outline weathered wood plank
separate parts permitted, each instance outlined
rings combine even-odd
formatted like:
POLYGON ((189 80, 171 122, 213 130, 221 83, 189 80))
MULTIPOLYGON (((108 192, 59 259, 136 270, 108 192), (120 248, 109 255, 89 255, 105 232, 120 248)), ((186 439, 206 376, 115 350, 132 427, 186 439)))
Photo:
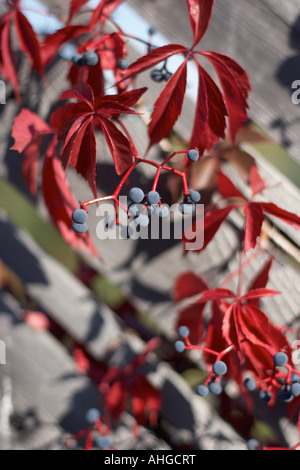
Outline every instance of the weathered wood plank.
MULTIPOLYGON (((9 399, 11 404, 6 431, 1 426, 0 439, 0 448, 16 450, 60 450, 64 438, 87 428, 86 413, 90 408, 98 408, 102 414, 103 410, 97 386, 85 375, 79 374, 74 361, 62 344, 54 338, 46 331, 35 332, 23 322, 23 311, 16 301, 8 294, 1 294, 0 299, 0 338, 5 341, 7 348, 7 364, 0 366, 0 387, 6 394, 0 403, 0 418, 3 425, 3 417, 9 399)), ((112 436, 114 445, 119 449, 154 450, 166 450, 170 448, 167 444, 145 428, 141 427, 139 436, 135 437, 132 433, 132 429, 135 422, 128 413, 123 413, 118 428, 113 430, 112 436)))

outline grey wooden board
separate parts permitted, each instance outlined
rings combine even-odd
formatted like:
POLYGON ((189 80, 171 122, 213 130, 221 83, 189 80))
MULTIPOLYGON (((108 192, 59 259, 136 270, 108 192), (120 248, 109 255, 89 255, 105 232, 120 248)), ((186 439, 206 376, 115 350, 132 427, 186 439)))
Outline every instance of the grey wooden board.
MULTIPOLYGON (((232 427, 223 420, 213 411, 211 402, 204 401, 191 390, 187 383, 182 380, 178 380, 178 375, 169 365, 162 361, 158 361, 154 353, 148 359, 146 364, 139 369, 147 374, 154 385, 161 389, 162 403, 161 417, 170 433, 170 438, 173 442, 173 446, 185 444, 196 450, 245 450, 245 442, 233 431, 232 427)), ((123 337, 121 345, 111 357, 108 363, 112 366, 118 365, 125 366, 128 362, 129 358, 141 351, 144 345, 137 337, 128 334, 123 337)))
MULTIPOLYGON (((211 22, 205 36, 199 46, 199 50, 211 50, 220 52, 230 55, 248 71, 253 90, 250 96, 250 117, 261 126, 276 140, 286 146, 293 159, 300 161, 300 142, 299 131, 300 107, 292 103, 291 98, 292 93, 291 84, 300 77, 300 60, 299 56, 300 42, 300 36, 293 33, 293 27, 299 25, 300 5, 296 0, 290 0, 283 3, 278 1, 244 0, 223 0, 215 3, 211 22)), ((181 43, 187 46, 191 45, 191 32, 187 10, 186 3, 180 0, 163 0, 158 3, 148 0, 141 2, 137 0, 129 0, 129 4, 172 43, 181 43)), ((179 124, 180 134, 186 137, 191 131, 191 107, 188 107, 179 124)), ((210 64, 206 61, 202 63, 210 69, 210 64)))
MULTIPOLYGON (((1 425, 0 449, 27 450, 55 450, 60 449, 65 437, 75 434, 79 431, 87 428, 86 413, 90 408, 97 408, 103 414, 103 407, 97 387, 87 376, 78 372, 74 361, 62 344, 50 335, 47 331, 39 332, 34 331, 23 322, 23 310, 9 294, 1 294, 0 299, 0 323, 1 339, 5 341, 7 352, 6 364, 0 366, 0 377, 1 391, 6 390, 5 394, 1 393, 0 408, 0 419, 3 424, 3 414, 8 415, 7 410, 8 398, 11 404, 9 425, 4 433, 1 425), (10 390, 6 385, 9 380, 10 390)), ((170 448, 167 444, 145 428, 141 427, 139 437, 133 436, 132 429, 135 422, 128 413, 123 413, 118 428, 113 430, 112 435, 114 446, 119 449, 136 450, 166 450, 170 448)))
MULTIPOLYGON (((83 288, 78 281, 70 276, 55 262, 46 256, 29 237, 22 236, 20 230, 15 229, 19 236, 15 236, 10 225, 2 220, 0 224, 0 230, 2 242, 2 246, 6 246, 5 250, 0 251, 0 258, 22 281, 29 296, 34 300, 56 321, 70 334, 78 341, 84 344, 87 350, 96 358, 105 358, 109 361, 110 354, 114 349, 118 352, 118 345, 122 340, 126 327, 117 329, 111 321, 112 312, 102 317, 102 329, 94 328, 94 317, 85 315, 85 304, 89 305, 91 293, 86 289, 83 297, 83 288), (73 304, 74 294, 77 293, 78 306, 73 304), (93 336, 86 335, 86 329, 92 332, 93 336), (68 285, 64 279, 70 277, 68 285), (63 297, 63 303, 56 302, 63 297), (112 345, 112 335, 116 341, 112 345), (22 240, 22 249, 18 242, 22 240), (31 265, 31 271, 28 270, 28 265, 31 265), (32 265, 35 258, 36 266, 32 265)), ((180 397, 184 406, 188 408, 192 393, 178 374, 166 366, 160 365, 168 371, 168 394, 180 397), (185 394, 181 395, 182 386, 185 394), (185 396, 189 389, 189 395, 185 396)), ((214 422, 211 439, 215 439, 215 445, 218 446, 218 436, 223 433, 223 426, 227 429, 226 423, 222 421, 214 411, 209 409, 206 403, 199 400, 195 406, 197 416, 207 416, 207 422, 214 422)), ((180 429, 184 417, 175 412, 174 408, 170 406, 164 409, 164 419, 180 429)), ((196 428, 196 436, 200 439, 197 445, 202 447, 207 445, 201 442, 204 435, 203 428, 199 436, 196 428)), ((222 438, 222 446, 232 446, 232 440, 224 443, 222 438)), ((192 416, 195 411, 189 410, 189 419, 195 420, 192 416)), ((238 441, 237 436, 232 429, 230 435, 238 441)), ((115 352, 124 362, 124 357, 122 353, 115 352)), ((205 428, 205 422, 198 425, 205 428)))

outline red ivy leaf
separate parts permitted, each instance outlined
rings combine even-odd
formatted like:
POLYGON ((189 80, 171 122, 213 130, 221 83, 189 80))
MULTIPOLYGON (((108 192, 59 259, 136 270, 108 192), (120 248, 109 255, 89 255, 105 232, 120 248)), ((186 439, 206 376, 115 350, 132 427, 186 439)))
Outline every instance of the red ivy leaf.
POLYGON ((110 387, 109 392, 105 394, 104 400, 106 409, 111 416, 118 420, 121 414, 127 407, 128 392, 125 378, 123 378, 114 382, 110 387))
MULTIPOLYGON (((269 278, 269 273, 273 262, 273 258, 271 257, 262 268, 251 283, 248 289, 248 291, 249 291, 261 288, 265 288, 268 282, 269 278)), ((249 299, 248 302, 254 304, 254 305, 258 305, 259 301, 259 299, 249 299)))
POLYGON ((255 299, 268 296, 274 296, 280 294, 280 292, 278 291, 273 290, 264 288, 257 288, 252 290, 251 290, 246 294, 244 296, 240 297, 240 300, 246 300, 255 299))
POLYGON ((210 150, 214 144, 218 142, 220 138, 225 138, 225 133, 226 123, 225 116, 227 116, 227 112, 222 95, 214 82, 205 70, 204 70, 197 61, 196 64, 199 74, 198 97, 196 107, 196 111, 193 129, 189 146, 191 148, 198 148, 200 154, 203 154, 204 150, 210 150))
POLYGON ((14 18, 14 22, 16 30, 20 44, 21 49, 30 59, 32 63, 32 69, 38 71, 41 76, 44 76, 44 70, 41 58, 40 45, 37 38, 35 33, 31 25, 27 19, 20 11, 16 11, 14 18))
POLYGON ((252 198, 258 193, 262 191, 266 188, 265 182, 264 181, 260 175, 256 166, 252 166, 250 170, 249 180, 252 191, 251 198, 252 198))
POLYGON ((187 272, 177 277, 175 282, 174 289, 174 301, 178 302, 186 298, 188 298, 198 294, 204 291, 209 289, 209 287, 204 279, 192 272, 187 272))
POLYGON ((23 154, 22 163, 22 168, 23 176, 29 188, 30 192, 33 196, 36 196, 37 190, 38 162, 42 141, 46 135, 52 135, 53 131, 50 126, 42 120, 39 116, 27 109, 23 108, 20 113, 15 119, 12 131, 12 137, 14 138, 15 142, 11 149, 23 154))
POLYGON ((160 47, 154 49, 144 56, 141 57, 127 68, 122 77, 122 81, 133 77, 151 68, 175 54, 181 53, 188 52, 187 48, 181 45, 177 44, 171 44, 160 47))
POLYGON ((70 4, 69 20, 78 13, 78 11, 90 0, 72 0, 70 4))
POLYGON ((103 22, 109 16, 110 16, 113 12, 124 0, 102 0, 99 4, 95 9, 92 16, 90 24, 91 29, 93 30, 95 26, 98 21, 103 22))
POLYGON ((193 48, 197 45, 204 35, 208 27, 211 18, 213 6, 214 4, 214 0, 186 0, 189 11, 190 22, 193 33, 194 40, 192 48, 193 48))
POLYGON ((159 142, 170 134, 181 112, 186 88, 187 68, 187 58, 170 79, 155 103, 153 113, 152 113, 148 131, 150 138, 150 146, 151 146, 159 142))
POLYGON ((263 202, 259 203, 262 210, 272 216, 278 217, 286 223, 293 226, 294 228, 299 229, 300 229, 300 217, 295 214, 285 210, 279 207, 272 203, 266 203, 263 202))
POLYGON ((135 418, 138 424, 140 425, 144 424, 149 416, 150 426, 154 428, 157 424, 158 413, 161 407, 161 396, 159 391, 155 388, 150 383, 146 378, 140 375, 138 375, 134 378, 130 393, 132 397, 132 411, 135 418))
POLYGON ((29 110, 30 109, 23 108, 17 117, 15 118, 13 127, 12 128, 12 137, 14 138, 15 142, 11 149, 11 150, 15 150, 21 153, 25 150, 28 145, 32 142, 33 138, 36 134, 43 136, 49 135, 53 134, 53 129, 42 119, 36 114, 29 110))
POLYGON ((231 290, 223 288, 216 288, 208 291, 204 292, 199 300, 199 302, 215 301, 220 300, 227 298, 236 298, 236 296, 231 290))
POLYGON ((221 195, 226 199, 241 199, 245 202, 245 199, 238 189, 236 187, 228 177, 224 174, 220 172, 217 175, 217 181, 218 189, 221 195))
MULTIPOLYGON (((226 207, 207 213, 204 218, 204 243, 202 247, 198 252, 202 252, 213 238, 220 227, 225 221, 231 211, 239 206, 239 204, 231 204, 226 207)), ((189 235, 189 231, 185 232, 183 239, 184 244, 186 239, 190 242, 191 240, 189 235)), ((193 225, 192 230, 192 235, 195 230, 195 225, 193 225)))
POLYGON ((245 252, 247 252, 255 247, 257 242, 257 238, 260 237, 262 224, 264 220, 264 216, 262 211, 260 205, 256 203, 250 203, 245 206, 246 225, 244 243, 244 248, 245 252))
MULTIPOLYGON (((224 99, 228 113, 229 129, 232 142, 234 142, 235 137, 240 128, 244 126, 244 123, 248 118, 246 111, 248 107, 246 99, 246 87, 241 85, 241 83, 245 84, 246 78, 242 81, 241 74, 242 68, 231 58, 222 54, 214 53, 216 52, 205 51, 199 53, 208 58, 211 62, 216 70, 218 76, 223 90, 224 99), (237 75, 237 66, 240 73, 237 75), (232 67, 234 63, 236 67, 232 67)), ((243 76, 247 77, 246 71, 243 71, 243 76)))

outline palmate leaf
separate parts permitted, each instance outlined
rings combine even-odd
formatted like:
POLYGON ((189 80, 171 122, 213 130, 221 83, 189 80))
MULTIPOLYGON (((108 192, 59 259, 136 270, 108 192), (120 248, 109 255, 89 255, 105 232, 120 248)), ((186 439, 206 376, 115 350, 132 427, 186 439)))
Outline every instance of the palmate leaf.
POLYGON ((176 54, 186 55, 186 59, 165 87, 155 103, 149 126, 150 147, 170 134, 181 112, 185 94, 187 69, 186 64, 187 58, 192 58, 196 65, 199 76, 198 97, 196 105, 196 112, 189 145, 190 149, 197 147, 201 155, 206 150, 210 150, 214 144, 225 136, 226 118, 227 116, 230 136, 233 144, 237 133, 247 120, 247 100, 248 94, 251 89, 249 78, 245 70, 230 57, 226 55, 209 51, 196 51, 194 48, 206 32, 211 16, 214 0, 187 0, 191 26, 194 38, 193 46, 190 50, 178 44, 171 44, 156 48, 135 62, 124 72, 121 80, 128 80, 164 61, 176 54), (212 63, 217 73, 221 85, 222 93, 213 80, 198 62, 197 55, 205 57, 212 63), (165 113, 168 118, 164 122, 161 116, 165 113))
POLYGON ((64 168, 68 167, 69 163, 86 179, 95 197, 97 192, 95 181, 96 171, 96 149, 95 128, 102 132, 112 155, 117 173, 122 174, 126 171, 133 161, 132 142, 122 132, 112 120, 116 118, 121 114, 138 114, 129 107, 135 105, 147 88, 121 93, 117 95, 99 96, 95 97, 92 89, 87 83, 81 82, 73 88, 64 92, 61 96, 61 100, 76 99, 78 103, 71 103, 57 109, 51 116, 51 124, 56 129, 59 139, 63 146, 62 154, 61 156, 64 168))

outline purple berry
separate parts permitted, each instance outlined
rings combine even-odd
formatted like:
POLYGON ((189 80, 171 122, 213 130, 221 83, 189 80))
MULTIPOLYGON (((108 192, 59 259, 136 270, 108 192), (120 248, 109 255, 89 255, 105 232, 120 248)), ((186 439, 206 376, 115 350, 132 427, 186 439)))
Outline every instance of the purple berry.
POLYGON ((82 58, 84 65, 91 67, 96 65, 99 61, 99 57, 98 57, 97 53, 96 53, 92 51, 85 52, 82 58))
POLYGON ((154 205, 158 204, 160 200, 160 196, 158 192, 156 191, 150 191, 147 195, 147 201, 150 205, 154 205))
POLYGON ((198 385, 196 389, 196 392, 199 396, 204 397, 208 395, 209 391, 208 387, 207 387, 204 385, 198 385))
POLYGON ((199 158, 199 153, 196 149, 192 149, 188 151, 187 155, 188 159, 192 162, 196 162, 199 158))
POLYGON ((73 222, 77 223, 78 224, 83 224, 87 221, 88 217, 88 215, 86 211, 82 209, 78 209, 73 212, 72 217, 73 222))
POLYGON ((254 391, 256 388, 256 384, 255 380, 251 377, 249 377, 244 380, 244 384, 245 388, 249 391, 254 391))
POLYGON ((281 367, 285 366, 288 361, 288 357, 285 353, 281 352, 279 352, 275 354, 273 358, 275 366, 280 367, 281 367))
POLYGON ((177 352, 182 353, 185 349, 185 345, 183 341, 177 340, 174 345, 175 349, 177 352))
POLYGON ((178 335, 183 338, 185 338, 189 336, 190 332, 188 327, 186 326, 180 326, 178 329, 178 335))
POLYGON ((138 204, 142 202, 145 196, 143 190, 137 187, 134 187, 130 189, 129 193, 129 197, 132 202, 138 204))
POLYGON ((216 361, 213 366, 213 370, 214 374, 219 375, 225 375, 227 372, 227 368, 226 364, 222 361, 216 361))
POLYGON ((130 62, 126 59, 120 59, 117 63, 117 68, 119 68, 121 70, 125 70, 130 66, 130 62))
POLYGON ((247 446, 248 450, 259 450, 259 449, 261 446, 261 444, 255 439, 251 439, 247 441, 247 446))
POLYGON ((88 228, 87 224, 86 223, 82 224, 78 223, 73 223, 72 226, 73 231, 77 233, 83 233, 87 232, 88 228))
POLYGON ((160 70, 155 69, 151 71, 151 76, 152 80, 156 82, 160 82, 164 80, 164 73, 160 70))

